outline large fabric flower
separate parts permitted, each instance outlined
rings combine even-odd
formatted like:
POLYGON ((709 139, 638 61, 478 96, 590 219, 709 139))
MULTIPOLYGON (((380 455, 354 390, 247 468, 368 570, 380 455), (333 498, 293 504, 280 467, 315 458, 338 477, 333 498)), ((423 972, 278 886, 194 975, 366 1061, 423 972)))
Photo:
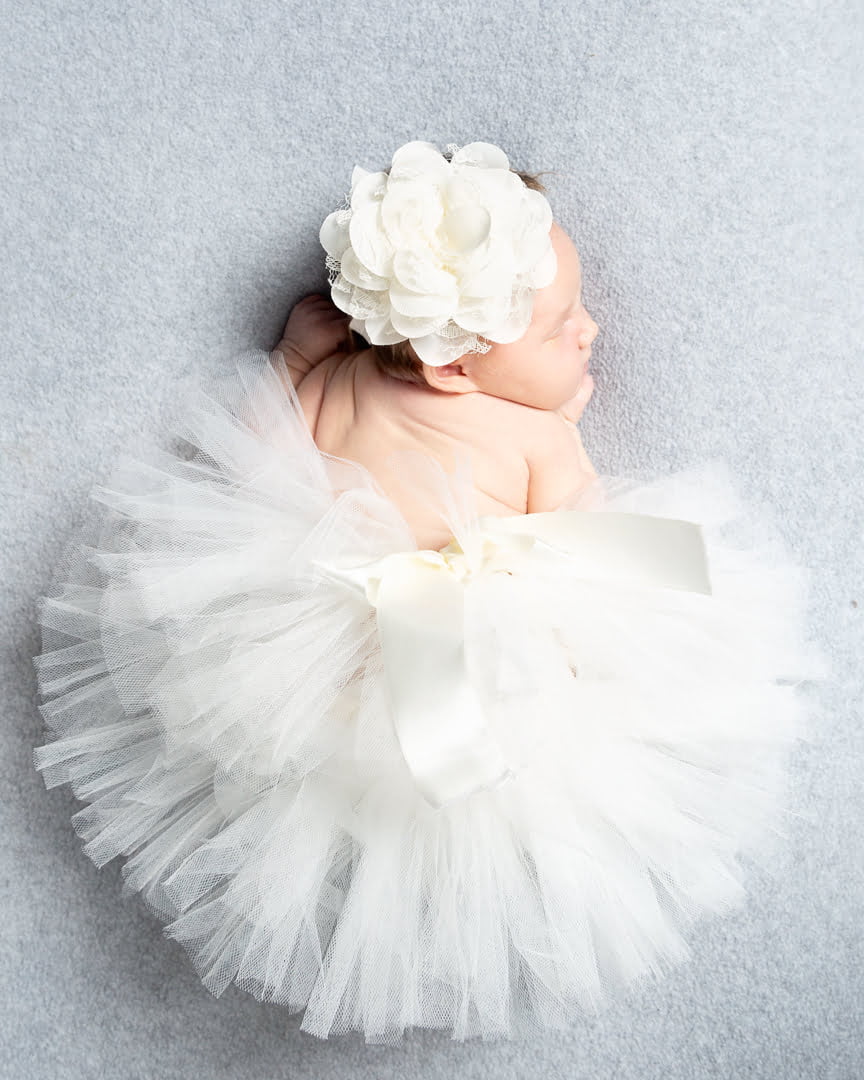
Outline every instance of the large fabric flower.
POLYGON ((318 237, 327 254, 332 300, 337 307, 354 317, 351 324, 372 344, 388 345, 408 339, 422 361, 434 367, 453 362, 468 352, 488 352, 490 341, 504 343, 519 340, 530 325, 535 290, 553 283, 558 265, 550 237, 553 216, 549 202, 541 193, 527 187, 510 168, 507 155, 493 143, 475 142, 454 150, 450 161, 430 142, 412 141, 395 150, 389 173, 354 168, 348 206, 332 212, 324 221, 318 237))

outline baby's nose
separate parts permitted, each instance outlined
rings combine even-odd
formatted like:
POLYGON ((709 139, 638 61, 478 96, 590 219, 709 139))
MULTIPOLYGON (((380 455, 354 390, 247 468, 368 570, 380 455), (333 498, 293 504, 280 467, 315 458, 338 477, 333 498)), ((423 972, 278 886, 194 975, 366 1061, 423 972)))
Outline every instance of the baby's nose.
POLYGON ((599 327, 595 321, 589 318, 588 324, 582 331, 580 335, 580 343, 583 348, 590 346, 595 339, 599 331, 599 327))

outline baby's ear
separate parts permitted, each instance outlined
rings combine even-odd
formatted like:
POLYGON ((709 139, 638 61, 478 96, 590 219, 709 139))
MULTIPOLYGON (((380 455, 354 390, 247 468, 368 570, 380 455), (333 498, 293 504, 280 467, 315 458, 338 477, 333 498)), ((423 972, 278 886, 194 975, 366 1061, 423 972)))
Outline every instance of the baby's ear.
POLYGON ((448 393, 463 393, 476 391, 480 388, 466 372, 458 361, 453 363, 439 366, 434 366, 423 363, 422 369, 427 382, 432 388, 448 393))

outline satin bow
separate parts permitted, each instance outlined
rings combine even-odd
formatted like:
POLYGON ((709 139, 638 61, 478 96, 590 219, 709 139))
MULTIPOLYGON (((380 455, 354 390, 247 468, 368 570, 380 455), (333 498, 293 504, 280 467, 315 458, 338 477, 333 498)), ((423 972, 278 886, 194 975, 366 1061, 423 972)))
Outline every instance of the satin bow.
POLYGON ((591 579, 711 594, 705 547, 699 524, 643 514, 570 510, 502 517, 480 516, 477 529, 465 538, 467 551, 454 538, 441 550, 421 549, 391 553, 364 565, 342 566, 313 560, 328 578, 349 587, 375 607, 386 681, 394 713, 394 725, 401 751, 420 792, 436 809, 481 790, 492 788, 515 775, 486 721, 483 707, 467 673, 464 637, 465 585, 475 576, 498 572, 517 574, 564 559, 569 562, 568 575, 591 579))

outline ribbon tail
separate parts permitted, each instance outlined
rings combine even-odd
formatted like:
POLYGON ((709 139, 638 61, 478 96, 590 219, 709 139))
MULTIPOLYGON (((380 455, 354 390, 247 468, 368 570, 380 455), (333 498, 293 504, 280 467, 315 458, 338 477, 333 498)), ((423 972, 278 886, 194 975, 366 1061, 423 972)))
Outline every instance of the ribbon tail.
POLYGON ((496 785, 515 775, 486 721, 482 704, 467 672, 464 635, 465 585, 444 565, 412 559, 394 558, 381 578, 377 595, 377 615, 386 679, 393 707, 395 729, 404 758, 421 794, 436 808, 496 785))

